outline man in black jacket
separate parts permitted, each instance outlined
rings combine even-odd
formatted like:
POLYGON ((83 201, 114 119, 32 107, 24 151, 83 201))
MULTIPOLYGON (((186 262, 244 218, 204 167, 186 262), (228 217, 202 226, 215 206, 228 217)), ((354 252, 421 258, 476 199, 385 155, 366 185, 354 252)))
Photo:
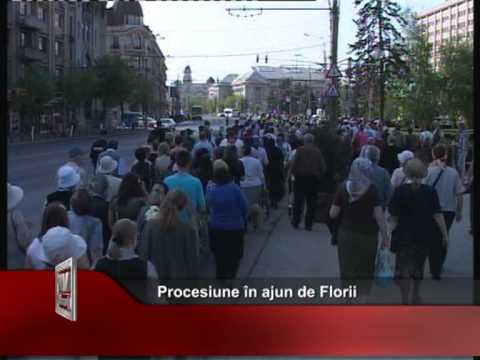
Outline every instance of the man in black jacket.
POLYGON ((92 163, 94 171, 94 174, 96 171, 97 164, 99 156, 99 155, 107 149, 107 145, 108 145, 107 141, 105 138, 106 134, 106 130, 102 129, 100 133, 101 138, 95 141, 92 145, 90 152, 90 156, 92 163))

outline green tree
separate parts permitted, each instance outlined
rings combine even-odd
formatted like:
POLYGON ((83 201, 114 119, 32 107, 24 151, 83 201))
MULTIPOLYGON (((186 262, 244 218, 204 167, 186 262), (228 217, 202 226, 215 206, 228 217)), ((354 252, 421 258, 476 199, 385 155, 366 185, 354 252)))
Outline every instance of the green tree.
POLYGON ((54 99, 54 87, 47 70, 39 66, 32 65, 34 66, 27 66, 25 70, 24 77, 18 84, 19 88, 25 89, 25 93, 16 97, 15 105, 21 115, 23 121, 21 122, 22 132, 28 131, 31 126, 39 125, 40 115, 47 110, 47 104, 54 99))
POLYGON ((385 85, 392 77, 403 76, 409 70, 404 58, 408 53, 403 36, 400 31, 400 26, 405 26, 407 22, 401 13, 401 8, 395 0, 355 0, 355 4, 358 8, 358 18, 354 21, 357 26, 356 42, 349 45, 354 57, 354 66, 358 71, 353 73, 364 77, 358 81, 366 85, 358 89, 363 89, 362 99, 368 100, 369 115, 373 117, 373 110, 377 110, 375 115, 381 115, 384 109, 385 85), (378 105, 374 106, 375 101, 378 105))
MULTIPOLYGON (((96 61, 94 69, 98 82, 96 96, 103 102, 103 112, 102 119, 105 124, 106 118, 106 113, 112 106, 120 105, 123 116, 123 106, 131 97, 134 89, 135 79, 134 72, 131 70, 126 61, 117 56, 107 55, 96 61)), ((106 124, 108 128, 113 124, 106 124)))
POLYGON ((75 117, 76 115, 76 110, 82 106, 87 101, 94 99, 97 87, 97 79, 94 71, 90 69, 80 70, 75 69, 65 74, 63 78, 59 82, 59 88, 61 91, 68 112, 75 117))
POLYGON ((473 93, 473 44, 468 41, 451 41, 441 48, 441 52, 440 69, 439 73, 442 80, 441 95, 441 107, 444 113, 448 115, 450 119, 455 120, 460 116, 464 117, 470 127, 473 127, 473 104, 474 100, 473 93))
POLYGON ((154 93, 155 91, 154 84, 151 79, 149 79, 142 75, 137 75, 134 80, 134 88, 131 94, 130 102, 136 106, 140 105, 144 113, 152 110, 154 106, 156 101, 154 93))

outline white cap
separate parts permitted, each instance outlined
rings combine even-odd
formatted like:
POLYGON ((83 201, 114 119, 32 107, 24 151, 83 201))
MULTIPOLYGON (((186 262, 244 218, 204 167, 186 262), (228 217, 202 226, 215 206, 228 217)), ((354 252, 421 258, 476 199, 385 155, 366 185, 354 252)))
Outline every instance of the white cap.
POLYGON ((57 184, 58 188, 69 188, 79 184, 80 180, 80 176, 73 167, 67 165, 60 167, 60 168, 57 173, 57 184))
POLYGON ((407 161, 413 158, 414 158, 414 156, 413 152, 406 150, 401 153, 397 155, 397 157, 401 165, 405 164, 407 161))

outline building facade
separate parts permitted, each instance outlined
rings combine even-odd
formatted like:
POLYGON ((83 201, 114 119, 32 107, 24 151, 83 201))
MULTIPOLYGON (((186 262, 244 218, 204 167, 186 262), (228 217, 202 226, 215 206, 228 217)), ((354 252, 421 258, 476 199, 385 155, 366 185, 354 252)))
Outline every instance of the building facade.
POLYGON ((217 113, 223 109, 219 109, 226 99, 233 94, 232 86, 232 82, 238 77, 238 74, 230 74, 226 76, 221 80, 217 80, 217 82, 211 85, 208 90, 208 99, 215 101, 217 113))
MULTIPOLYGON (((254 66, 251 71, 233 80, 232 85, 232 90, 235 95, 239 95, 246 100, 249 111, 260 112, 265 112, 273 110, 273 103, 289 103, 290 100, 284 87, 287 83, 290 90, 301 87, 308 90, 309 94, 303 94, 317 99, 323 96, 328 86, 324 72, 313 69, 306 69, 265 66, 254 66)), ((307 104, 311 108, 313 104, 307 104)))
POLYGON ((215 81, 211 77, 203 83, 197 83, 193 82, 192 76, 192 72, 191 68, 188 64, 184 70, 182 82, 178 81, 176 82, 177 90, 179 95, 181 110, 184 114, 189 114, 191 111, 191 106, 196 102, 202 102, 208 100, 209 96, 209 89, 214 85, 215 81))
MULTIPOLYGON (((108 11, 107 21, 106 44, 108 54, 119 56, 126 61, 139 77, 146 79, 153 86, 153 101, 149 106, 142 104, 124 104, 124 111, 134 111, 143 112, 155 117, 159 117, 169 112, 169 104, 167 100, 166 71, 165 57, 162 52, 151 29, 143 23, 143 12, 139 1, 116 1, 108 11), (143 108, 144 105, 148 108, 143 108)), ((121 111, 119 107, 113 109, 113 119, 119 122, 121 111)))
MULTIPOLYGON (((7 1, 7 8, 7 63, 8 71, 7 84, 9 92, 10 132, 22 131, 27 119, 21 119, 14 104, 19 84, 24 78, 26 68, 31 65, 36 65, 45 71, 52 82, 61 78, 65 74, 73 69, 87 68, 92 65, 95 59, 105 54, 104 36, 106 29, 106 5, 102 2, 81 3, 83 2, 7 1)), ((88 121, 93 119, 96 104, 90 102, 77 111, 67 113, 62 102, 62 93, 57 89, 56 97, 45 105, 45 112, 41 117, 37 128, 40 132, 53 131, 61 133, 73 122, 80 127, 86 125, 88 121)), ((33 120, 28 118, 29 126, 33 120)))
POLYGON ((453 39, 464 40, 468 39, 473 40, 474 22, 474 17, 473 0, 448 0, 440 5, 418 14, 417 16, 420 25, 428 35, 428 40, 432 47, 432 63, 436 69, 440 62, 440 49, 444 44, 453 39))

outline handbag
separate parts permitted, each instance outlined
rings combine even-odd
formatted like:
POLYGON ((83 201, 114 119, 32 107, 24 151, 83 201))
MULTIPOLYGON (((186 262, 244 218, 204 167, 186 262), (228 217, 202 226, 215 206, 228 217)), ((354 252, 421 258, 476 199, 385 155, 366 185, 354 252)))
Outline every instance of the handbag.
POLYGON ((377 253, 375 264, 375 280, 376 284, 382 287, 389 286, 393 282, 394 274, 394 259, 391 252, 388 249, 380 248, 377 253))

